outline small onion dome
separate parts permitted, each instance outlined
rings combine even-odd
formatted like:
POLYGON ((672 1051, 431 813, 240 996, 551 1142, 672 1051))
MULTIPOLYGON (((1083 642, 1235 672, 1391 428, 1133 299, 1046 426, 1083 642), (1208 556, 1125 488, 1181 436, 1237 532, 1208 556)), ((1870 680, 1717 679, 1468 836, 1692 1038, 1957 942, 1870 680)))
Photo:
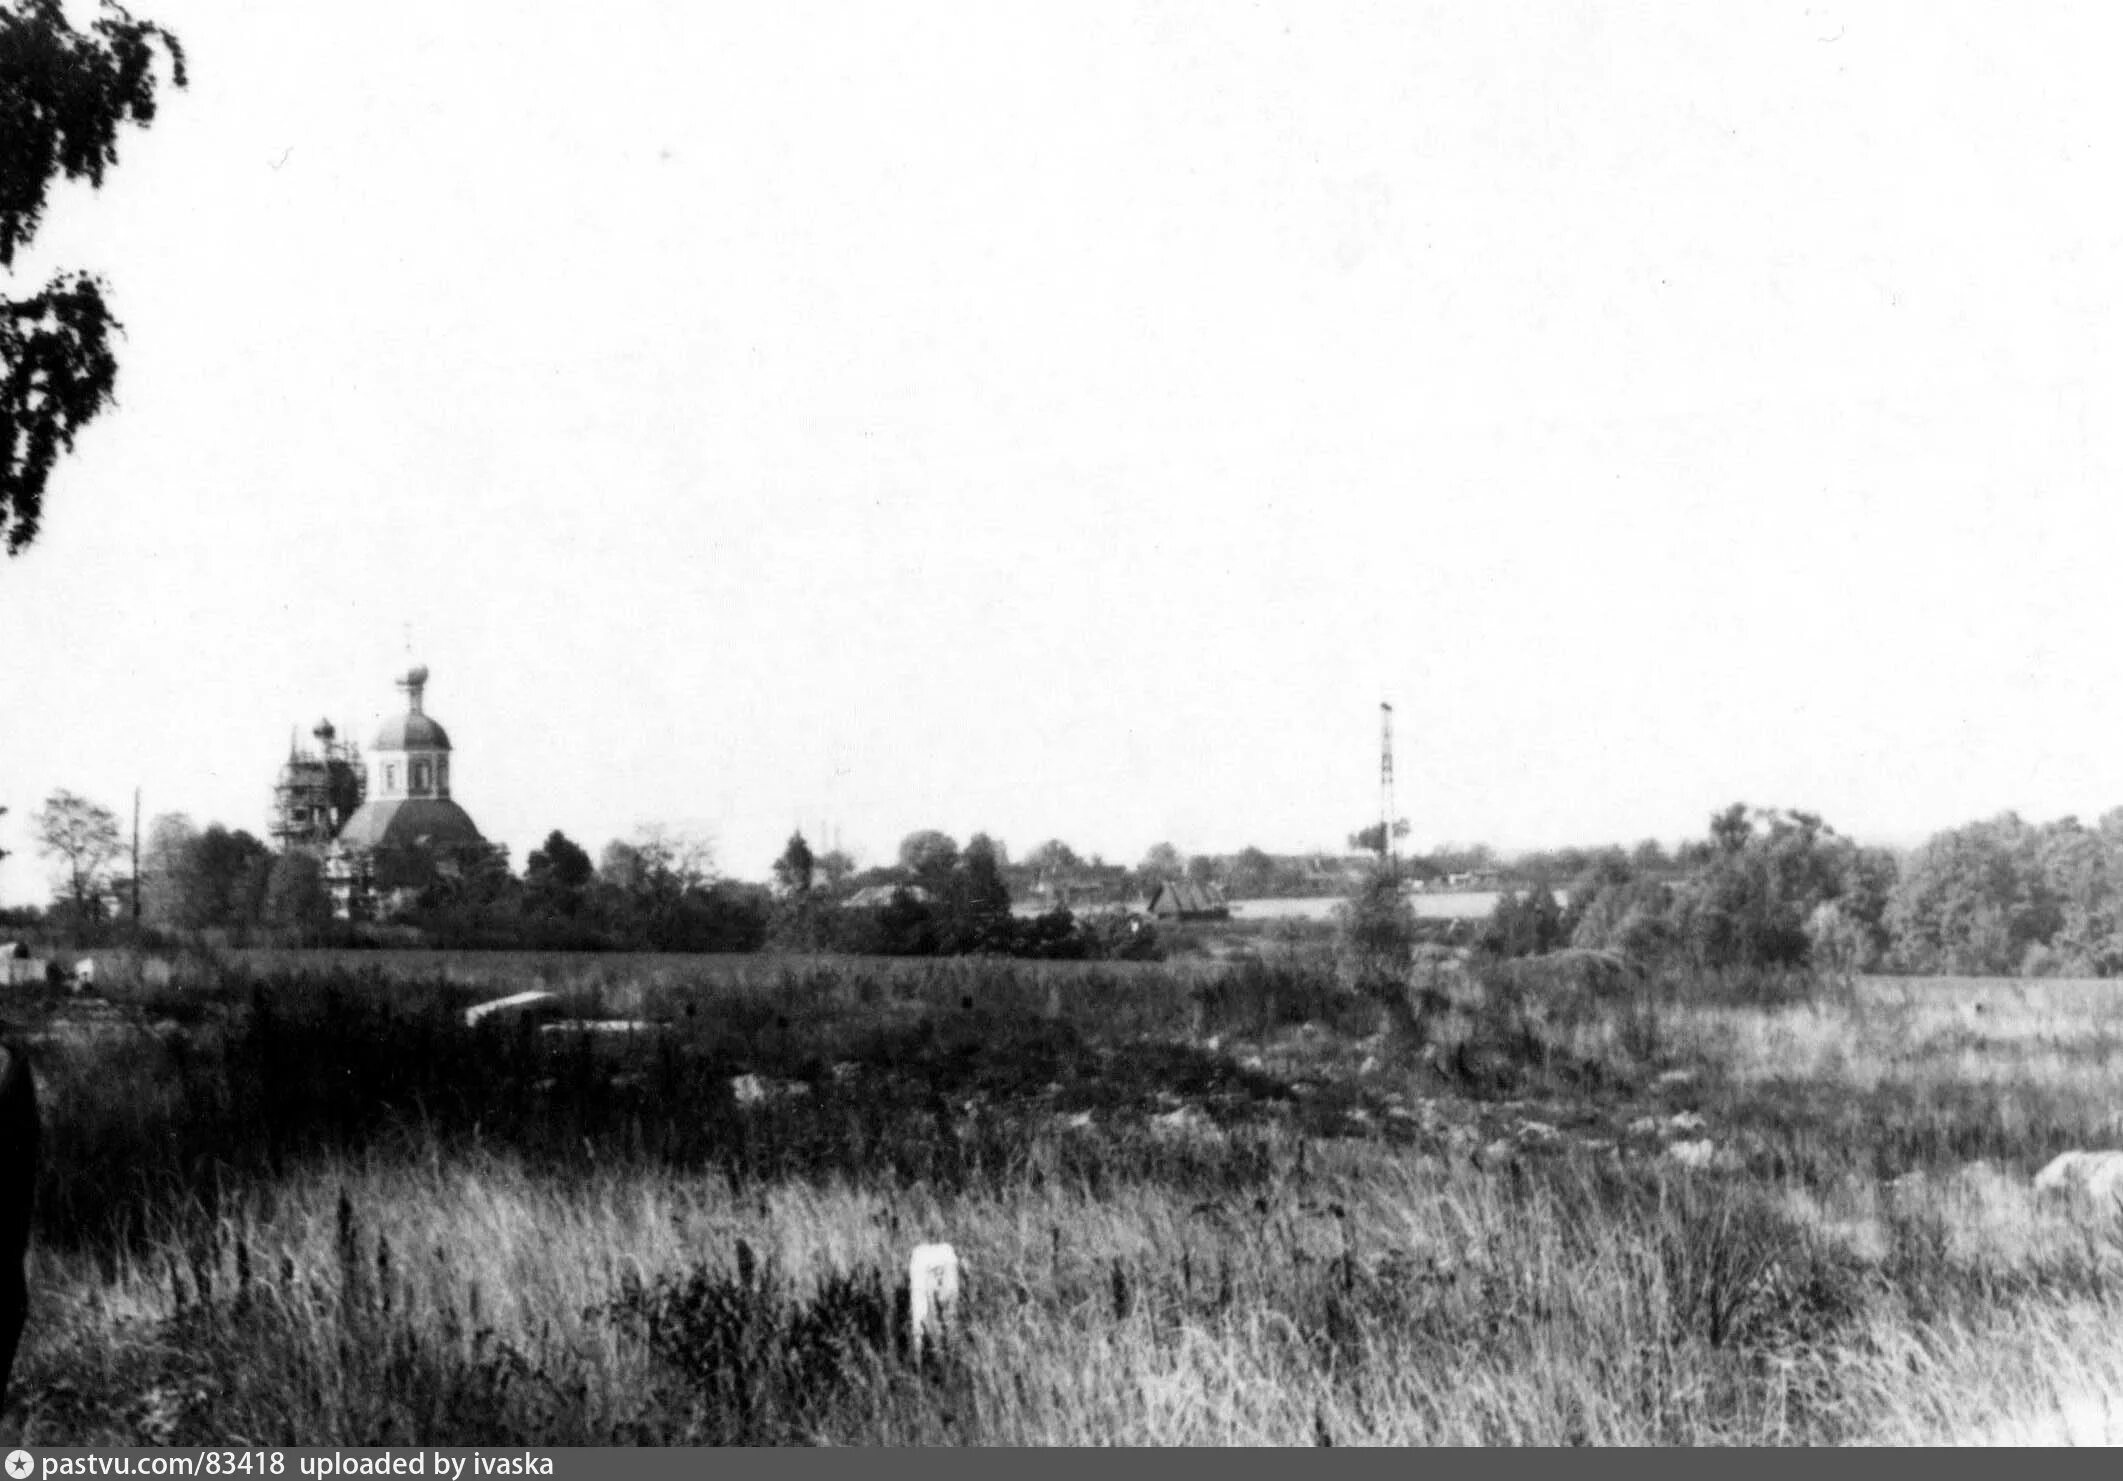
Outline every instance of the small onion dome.
POLYGON ((450 750, 451 746, 444 728, 424 714, 423 692, 430 673, 425 665, 416 665, 395 682, 407 697, 407 708, 405 713, 386 722, 379 732, 375 744, 375 749, 390 751, 423 750, 450 750))

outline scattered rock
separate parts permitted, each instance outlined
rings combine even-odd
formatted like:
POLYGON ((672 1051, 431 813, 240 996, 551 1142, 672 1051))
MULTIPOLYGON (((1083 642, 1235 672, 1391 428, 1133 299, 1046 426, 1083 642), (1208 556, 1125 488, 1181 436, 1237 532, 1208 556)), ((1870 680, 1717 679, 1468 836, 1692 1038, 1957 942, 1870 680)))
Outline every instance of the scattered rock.
POLYGON ((1558 1128, 1551 1124, 1534 1120, 1521 1122, 1517 1132, 1519 1141, 1545 1144, 1557 1140, 1560 1135, 1558 1128))
POLYGON ((1360 1075, 1368 1076, 1375 1073, 1378 1069, 1380 1064, 1379 1058, 1375 1055, 1367 1055, 1359 1065, 1358 1071, 1360 1075))
POLYGON ((1222 1139, 1223 1134, 1220 1128, 1197 1108, 1192 1106, 1182 1106, 1165 1114, 1150 1118, 1149 1124, 1153 1135, 1162 1140, 1193 1140, 1214 1141, 1222 1139))
POLYGON ((475 1025, 487 1017, 501 1013, 518 1011, 539 1003, 555 999, 553 992, 533 990, 513 994, 477 1004, 465 1010, 464 1019, 467 1026, 475 1025))
POLYGON ((1713 1140, 1705 1139, 1673 1142, 1666 1147, 1666 1156, 1685 1167, 1701 1169, 1711 1167, 1716 1156, 1716 1148, 1713 1140))
POLYGON ((1656 1088, 1666 1090, 1693 1087, 1698 1079, 1696 1071, 1684 1069, 1676 1069, 1664 1072, 1657 1076, 1653 1083, 1656 1088))
POLYGON ((2105 1205, 2123 1195, 2123 1151, 2105 1150, 2098 1151, 2072 1150, 2060 1154, 2037 1173, 2033 1181, 2034 1191, 2039 1195, 2060 1197, 2077 1196, 2105 1205))
POLYGON ((1706 1126, 1705 1118, 1694 1112, 1681 1112, 1668 1119, 1665 1124, 1668 1130, 1678 1133, 1684 1133, 1700 1131, 1706 1126))
POLYGON ((730 1084, 733 1096, 740 1107, 754 1107, 770 1101, 802 1097, 810 1095, 810 1086, 801 1082, 771 1080, 753 1073, 749 1073, 731 1078, 730 1084))
POLYGON ((1644 1116, 1633 1120, 1628 1124, 1627 1131, 1630 1135, 1641 1136, 1652 1136, 1658 1133, 1662 1125, 1658 1117, 1644 1116))

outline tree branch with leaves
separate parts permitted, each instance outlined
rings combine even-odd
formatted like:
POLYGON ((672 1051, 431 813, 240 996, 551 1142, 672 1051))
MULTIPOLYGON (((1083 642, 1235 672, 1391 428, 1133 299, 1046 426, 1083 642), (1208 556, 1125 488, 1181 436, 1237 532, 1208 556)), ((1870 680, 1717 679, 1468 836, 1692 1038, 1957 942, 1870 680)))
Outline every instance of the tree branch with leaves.
MULTIPOLYGON (((107 0, 85 31, 73 28, 59 0, 0 0, 0 269, 12 274, 16 256, 40 227, 54 182, 80 180, 100 188, 107 169, 117 163, 119 131, 128 124, 146 128, 156 117, 159 54, 170 59, 169 83, 182 89, 187 81, 183 48, 171 33, 107 0)), ((0 536, 12 556, 31 544, 40 529, 46 486, 59 456, 71 450, 79 430, 112 403, 118 369, 111 339, 122 329, 105 301, 105 284, 92 273, 62 272, 28 296, 0 295, 0 536)))

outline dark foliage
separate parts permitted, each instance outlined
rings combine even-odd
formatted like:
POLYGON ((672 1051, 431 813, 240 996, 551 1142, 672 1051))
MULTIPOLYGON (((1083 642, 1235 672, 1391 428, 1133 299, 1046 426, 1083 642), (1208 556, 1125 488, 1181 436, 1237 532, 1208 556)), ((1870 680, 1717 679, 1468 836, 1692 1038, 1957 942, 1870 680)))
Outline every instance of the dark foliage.
MULTIPOLYGON (((100 186, 107 168, 116 163, 119 129, 128 124, 147 126, 156 117, 157 51, 169 55, 173 85, 185 86, 184 55, 176 39, 157 25, 136 20, 110 0, 85 32, 71 27, 60 0, 10 0, 0 7, 0 267, 12 267, 16 254, 40 226, 52 183, 63 178, 100 186)), ((80 429, 110 404, 118 368, 110 343, 118 328, 97 277, 63 272, 33 295, 0 298, 0 523, 10 555, 26 547, 38 534, 47 482, 60 453, 70 450, 80 429)))

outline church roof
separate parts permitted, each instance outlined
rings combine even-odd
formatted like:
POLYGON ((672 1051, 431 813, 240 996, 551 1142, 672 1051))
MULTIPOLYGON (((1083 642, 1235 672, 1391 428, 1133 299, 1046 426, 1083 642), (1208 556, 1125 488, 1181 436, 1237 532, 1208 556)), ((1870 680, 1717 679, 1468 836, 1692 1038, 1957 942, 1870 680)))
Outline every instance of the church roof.
POLYGON ((432 718, 418 711, 412 711, 388 719, 378 732, 373 749, 385 751, 426 750, 451 750, 451 743, 444 728, 432 718))
POLYGON ((338 834, 338 841, 351 847, 366 848, 417 846, 435 847, 484 841, 469 815, 456 802, 439 798, 405 798, 367 801, 355 811, 338 834))

